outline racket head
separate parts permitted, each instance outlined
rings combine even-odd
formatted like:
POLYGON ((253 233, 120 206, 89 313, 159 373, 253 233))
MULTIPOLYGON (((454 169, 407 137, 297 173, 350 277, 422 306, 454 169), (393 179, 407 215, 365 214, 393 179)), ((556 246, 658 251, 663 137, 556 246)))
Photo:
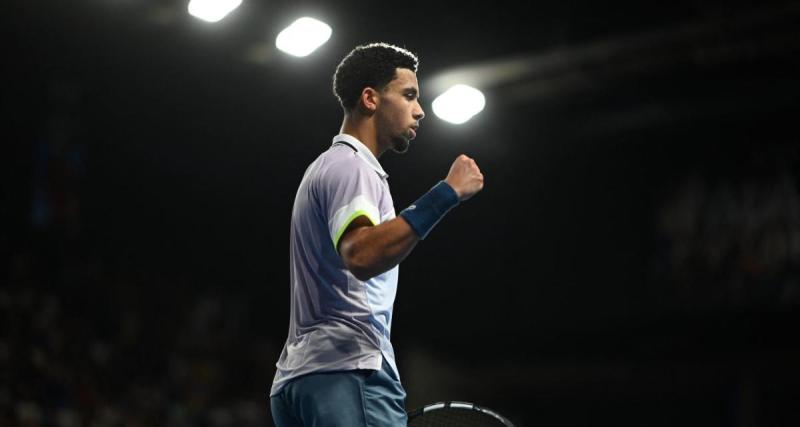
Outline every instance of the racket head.
POLYGON ((479 406, 469 402, 448 401, 430 404, 412 411, 408 413, 408 427, 514 427, 510 421, 496 412, 487 408, 479 406))

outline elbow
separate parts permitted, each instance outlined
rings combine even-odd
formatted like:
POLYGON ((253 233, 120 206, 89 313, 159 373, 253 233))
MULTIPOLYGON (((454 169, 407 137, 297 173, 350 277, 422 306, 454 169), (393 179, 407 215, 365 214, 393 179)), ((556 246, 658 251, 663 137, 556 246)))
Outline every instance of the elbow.
POLYGON ((345 243, 340 246, 341 257, 345 266, 350 273, 360 281, 366 281, 372 278, 376 275, 369 263, 364 255, 363 251, 359 251, 356 245, 345 243))
POLYGON ((348 268, 348 270, 352 273, 354 277, 361 281, 366 281, 376 276, 366 269, 362 268, 348 268))
POLYGON ((361 281, 366 281, 370 279, 376 275, 369 266, 364 263, 363 260, 360 260, 356 257, 348 258, 350 257, 343 257, 344 263, 346 267, 354 277, 361 281))

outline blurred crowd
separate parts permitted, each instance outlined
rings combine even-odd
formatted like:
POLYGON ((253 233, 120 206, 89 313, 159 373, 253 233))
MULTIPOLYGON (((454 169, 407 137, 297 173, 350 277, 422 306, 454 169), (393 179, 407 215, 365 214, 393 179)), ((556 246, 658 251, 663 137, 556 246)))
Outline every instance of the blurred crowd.
POLYGON ((26 251, 11 258, 7 285, 0 289, 0 425, 77 427, 146 426, 267 426, 266 385, 271 379, 274 344, 259 338, 245 304, 234 296, 187 292, 181 278, 150 274, 109 273, 98 260, 84 262, 83 267, 63 270, 59 281, 51 284, 52 275, 39 274, 48 267, 35 251, 26 251))
POLYGON ((229 290, 209 289, 194 276, 169 273, 147 265, 132 265, 118 249, 104 252, 87 226, 84 201, 88 161, 86 149, 80 138, 80 88, 68 82, 54 82, 47 92, 51 111, 43 117, 37 137, 32 141, 30 163, 20 159, 14 178, 29 176, 28 185, 15 184, 19 193, 0 209, 5 228, 0 229, 0 418, 0 426, 44 427, 181 426, 268 426, 267 389, 273 374, 276 346, 265 337, 246 299, 229 290))
POLYGON ((696 169, 680 179, 657 211, 655 261, 653 270, 655 283, 682 305, 728 308, 786 307, 800 304, 800 185, 796 165, 792 163, 796 157, 778 152, 737 159, 737 163, 721 170, 696 169))

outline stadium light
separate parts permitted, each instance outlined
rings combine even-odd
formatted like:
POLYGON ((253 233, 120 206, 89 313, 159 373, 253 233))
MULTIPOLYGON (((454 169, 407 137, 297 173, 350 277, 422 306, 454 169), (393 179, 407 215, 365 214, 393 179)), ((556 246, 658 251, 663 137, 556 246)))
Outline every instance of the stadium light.
POLYGON ((299 57, 307 56, 328 40, 332 33, 331 27, 324 23, 315 19, 307 17, 303 17, 295 21, 285 29, 279 33, 276 39, 276 47, 281 50, 291 55, 299 57))
POLYGON ((239 6, 242 2, 242 0, 190 0, 188 7, 188 11, 191 15, 208 22, 218 22, 239 6))
POLYGON ((432 106, 433 112, 440 118, 448 122, 455 124, 463 124, 481 111, 482 111, 485 105, 485 98, 482 92, 470 86, 460 84, 451 87, 433 101, 432 106))

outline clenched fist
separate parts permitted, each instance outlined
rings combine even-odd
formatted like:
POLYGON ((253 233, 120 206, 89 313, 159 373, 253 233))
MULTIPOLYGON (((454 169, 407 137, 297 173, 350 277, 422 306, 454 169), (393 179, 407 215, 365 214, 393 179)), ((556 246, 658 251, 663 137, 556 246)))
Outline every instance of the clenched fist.
POLYGON ((454 161, 445 180, 456 192, 461 202, 467 200, 483 189, 484 182, 484 178, 475 161, 466 155, 462 154, 454 161))

